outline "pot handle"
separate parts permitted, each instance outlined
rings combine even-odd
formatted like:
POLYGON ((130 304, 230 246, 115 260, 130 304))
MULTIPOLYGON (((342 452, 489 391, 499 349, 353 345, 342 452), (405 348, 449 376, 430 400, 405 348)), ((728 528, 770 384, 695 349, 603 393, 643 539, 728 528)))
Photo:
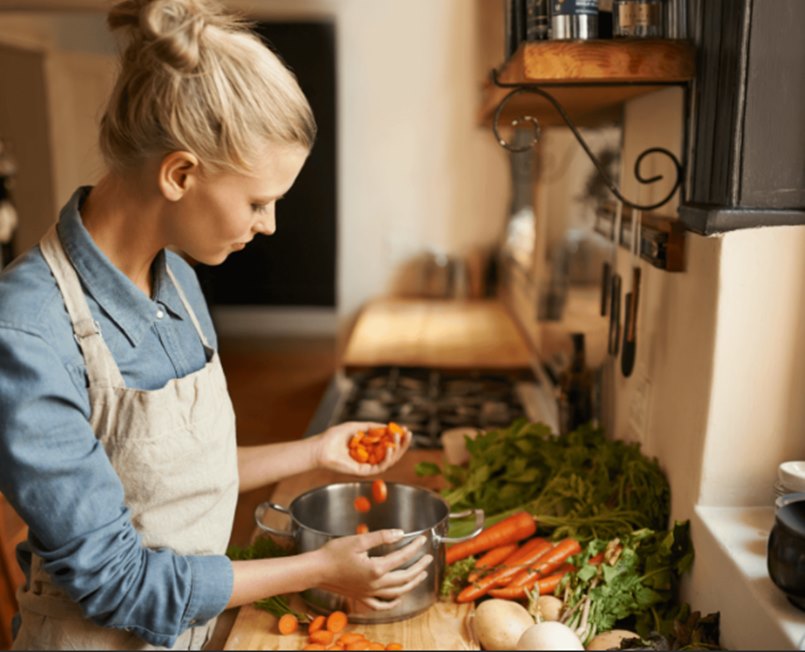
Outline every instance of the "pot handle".
POLYGON ((263 523, 263 518, 268 510, 271 509, 290 516, 290 511, 286 508, 278 504, 271 502, 263 502, 256 507, 254 516, 257 527, 266 532, 282 537, 293 538, 293 534, 289 531, 278 530, 263 523))
POLYGON ((445 537, 437 536, 440 542, 451 544, 458 543, 471 539, 480 534, 484 527, 485 519, 485 514, 483 509, 468 509, 458 513, 450 513, 447 519, 456 519, 465 518, 473 514, 475 518, 475 528, 473 532, 467 535, 459 537, 445 537))

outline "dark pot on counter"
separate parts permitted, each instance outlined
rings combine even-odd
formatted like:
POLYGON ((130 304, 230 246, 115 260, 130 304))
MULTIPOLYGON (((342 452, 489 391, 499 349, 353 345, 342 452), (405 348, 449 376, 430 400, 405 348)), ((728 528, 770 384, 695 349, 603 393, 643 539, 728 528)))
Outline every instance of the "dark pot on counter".
POLYGON ((782 496, 776 502, 777 508, 775 523, 768 539, 767 564, 769 575, 775 585, 785 593, 791 603, 805 611, 805 493, 795 493, 782 496))
POLYGON ((371 550, 370 555, 385 555, 396 549, 403 547, 422 534, 428 539, 420 551, 406 566, 414 564, 421 556, 430 553, 434 558, 425 581, 403 596, 400 604, 392 610, 382 611, 373 610, 353 599, 319 589, 311 589, 302 593, 302 597, 315 612, 328 613, 334 610, 342 610, 348 614, 352 623, 384 623, 405 619, 423 611, 436 601, 443 578, 445 565, 445 544, 463 541, 477 535, 483 528, 484 514, 481 509, 452 514, 447 503, 434 492, 418 487, 396 483, 387 483, 388 497, 384 503, 374 504, 368 513, 358 513, 353 506, 358 496, 372 497, 371 480, 327 485, 313 489, 295 498, 288 508, 269 502, 260 504, 255 510, 255 519, 260 529, 273 535, 291 539, 297 554, 318 549, 334 538, 354 534, 359 523, 366 523, 370 530, 389 529, 402 529, 406 535, 395 544, 380 546, 371 550), (475 531, 468 536, 452 538, 447 536, 449 520, 473 516, 476 522, 475 531), (279 530, 268 525, 263 520, 270 509, 290 516, 290 530, 279 530))

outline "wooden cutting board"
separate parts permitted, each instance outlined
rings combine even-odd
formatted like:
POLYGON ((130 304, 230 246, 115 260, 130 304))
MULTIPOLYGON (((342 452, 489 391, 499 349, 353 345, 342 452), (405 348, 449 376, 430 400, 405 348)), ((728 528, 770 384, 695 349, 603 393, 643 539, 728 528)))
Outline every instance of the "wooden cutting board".
MULTIPOLYGON (((473 605, 438 602, 425 612, 400 622, 372 625, 357 624, 348 626, 348 631, 361 631, 371 640, 385 643, 400 642, 406 650, 480 650, 471 627, 473 605)), ((251 606, 245 606, 239 609, 232 628, 224 646, 225 650, 298 650, 304 646, 306 639, 303 632, 285 636, 279 634, 275 616, 251 606)), ((432 450, 410 450, 397 465, 382 475, 386 481, 413 484, 438 491, 444 484, 440 477, 418 478, 414 470, 417 463, 424 461, 443 463, 443 452, 432 450)), ((279 483, 271 496, 265 498, 287 507, 295 497, 312 488, 336 482, 349 481, 356 477, 328 471, 317 470, 295 476, 279 483)), ((300 611, 305 611, 305 603, 295 595, 291 606, 300 611)), ((277 521, 270 524, 280 529, 286 527, 279 516, 277 521)))
POLYGON ((371 302, 360 313, 341 361, 345 367, 362 367, 382 365, 417 366, 465 369, 530 369, 531 353, 518 328, 504 306, 497 300, 448 301, 430 300, 383 299, 371 302))

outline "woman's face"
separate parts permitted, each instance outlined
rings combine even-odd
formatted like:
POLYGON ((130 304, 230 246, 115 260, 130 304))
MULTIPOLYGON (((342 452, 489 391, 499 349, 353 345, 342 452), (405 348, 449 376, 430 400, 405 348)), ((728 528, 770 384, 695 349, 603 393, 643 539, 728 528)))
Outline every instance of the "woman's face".
POLYGON ((270 235, 276 231, 275 214, 276 203, 293 185, 308 155, 308 151, 299 144, 273 144, 265 149, 265 154, 248 174, 225 172, 210 174, 195 174, 187 191, 172 208, 168 226, 170 243, 198 261, 210 265, 221 264, 232 252, 241 250, 259 233, 270 235))

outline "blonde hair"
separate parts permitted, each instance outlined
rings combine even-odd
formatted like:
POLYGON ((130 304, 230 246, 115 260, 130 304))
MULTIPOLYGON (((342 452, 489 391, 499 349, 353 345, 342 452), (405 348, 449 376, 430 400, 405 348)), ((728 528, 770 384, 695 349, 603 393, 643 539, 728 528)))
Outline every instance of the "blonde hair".
POLYGON ((161 156, 173 151, 187 151, 198 157, 203 167, 213 171, 247 172, 268 142, 298 144, 309 150, 315 140, 316 127, 311 109, 292 72, 240 19, 226 14, 211 0, 123 0, 111 9, 108 18, 109 28, 126 30, 129 41, 122 55, 120 72, 101 123, 100 147, 107 164, 113 169, 131 169, 154 155, 161 156))

